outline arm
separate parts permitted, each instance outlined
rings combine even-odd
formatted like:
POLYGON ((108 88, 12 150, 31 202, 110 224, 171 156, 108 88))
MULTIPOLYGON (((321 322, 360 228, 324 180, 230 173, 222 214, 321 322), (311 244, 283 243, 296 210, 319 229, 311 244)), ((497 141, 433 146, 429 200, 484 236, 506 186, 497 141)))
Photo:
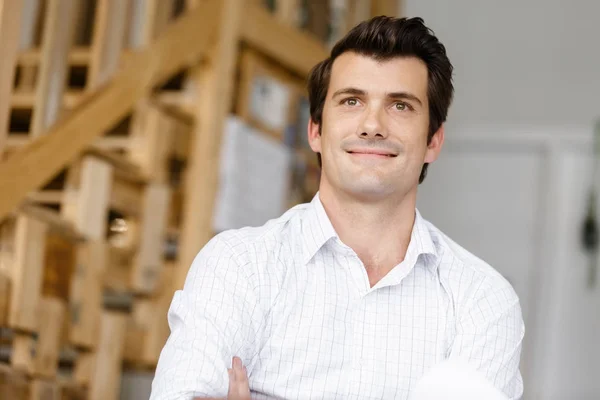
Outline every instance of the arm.
POLYGON ((521 348, 524 335, 524 325, 518 298, 511 286, 507 283, 503 287, 496 289, 486 289, 478 291, 470 305, 459 317, 457 325, 457 334, 451 348, 450 359, 463 359, 483 373, 495 386, 511 399, 520 399, 523 392, 523 384, 519 368, 521 348))
POLYGON ((252 284, 231 246, 223 239, 217 235, 200 252, 192 264, 183 289, 175 293, 168 315, 168 320, 171 333, 161 353, 152 385, 151 400, 191 399, 195 397, 217 397, 224 398, 227 394, 229 382, 228 370, 232 365, 232 357, 237 354, 247 366, 254 354, 262 318, 252 284))

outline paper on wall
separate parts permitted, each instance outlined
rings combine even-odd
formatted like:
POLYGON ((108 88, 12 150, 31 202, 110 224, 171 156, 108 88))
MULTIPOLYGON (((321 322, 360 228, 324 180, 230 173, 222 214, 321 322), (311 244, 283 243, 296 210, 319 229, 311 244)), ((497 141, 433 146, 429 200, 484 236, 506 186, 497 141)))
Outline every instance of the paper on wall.
POLYGON ((261 226, 270 219, 278 217, 286 210, 290 183, 290 170, 293 159, 293 154, 287 147, 255 129, 246 125, 239 118, 232 116, 227 119, 221 151, 219 189, 217 195, 216 209, 213 222, 214 228, 217 232, 249 226, 261 226))

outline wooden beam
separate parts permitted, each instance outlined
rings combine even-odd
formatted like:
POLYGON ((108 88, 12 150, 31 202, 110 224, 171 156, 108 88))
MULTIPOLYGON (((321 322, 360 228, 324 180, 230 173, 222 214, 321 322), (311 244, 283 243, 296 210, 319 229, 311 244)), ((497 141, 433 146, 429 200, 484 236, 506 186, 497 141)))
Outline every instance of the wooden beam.
MULTIPOLYGON (((190 266, 200 248, 206 244, 213 234, 213 213, 218 187, 220 146, 226 119, 232 106, 232 96, 235 74, 236 56, 238 51, 240 27, 252 23, 241 0, 223 0, 221 12, 211 17, 219 21, 218 39, 215 45, 213 55, 206 64, 194 71, 191 80, 198 94, 196 117, 197 122, 192 135, 192 147, 189 157, 186 173, 186 190, 183 209, 183 222, 179 260, 179 266, 174 283, 178 288, 182 286, 190 266), (242 13, 246 16, 242 24, 242 13)), ((194 9, 201 8, 201 4, 194 9)))
POLYGON ((300 0, 278 0, 276 3, 276 13, 277 17, 280 21, 293 27, 297 28, 299 20, 299 16, 300 0))
POLYGON ((34 374, 42 377, 51 379, 55 378, 57 374, 62 332, 66 310, 66 304, 58 298, 45 297, 41 299, 39 306, 39 323, 38 330, 39 334, 36 346, 36 351, 33 362, 34 374))
POLYGON ((102 284, 108 256, 107 245, 104 241, 93 241, 78 246, 76 258, 76 270, 71 281, 70 294, 71 295, 69 341, 80 348, 92 349, 96 346, 98 339, 98 332, 102 306, 102 284))
POLYGON ((66 184, 65 182, 63 205, 61 212, 64 217, 73 224, 76 230, 90 240, 101 240, 106 237, 110 195, 113 176, 113 167, 106 162, 95 157, 86 156, 74 167, 69 169, 66 184))
POLYGON ((4 271, 0 267, 0 327, 6 326, 8 317, 11 283, 10 279, 4 271))
MULTIPOLYGON (((19 33, 22 9, 23 5, 22 2, 11 0, 0 0, 0 54, 2 55, 0 59, 0 98, 5 99, 9 99, 12 91, 15 73, 16 62, 19 40, 19 33)), ((9 112, 10 110, 9 102, 3 101, 0 105, 0 161, 1 161, 8 131, 9 112)))
POLYGON ((316 39, 292 27, 276 21, 264 7, 249 4, 244 7, 244 22, 240 28, 241 39, 257 50, 272 58, 302 77, 306 76, 314 65, 328 57, 329 53, 324 45, 316 39))
POLYGON ((168 183, 168 165, 169 157, 172 151, 173 137, 175 129, 175 123, 172 117, 167 116, 160 108, 148 101, 142 101, 134 113, 132 124, 130 153, 128 155, 134 164, 138 165, 144 176, 151 178, 157 182, 164 183, 168 183))
POLYGON ((49 132, 15 153, 0 165, 0 216, 0 220, 18 205, 29 193, 42 185, 71 162, 98 137, 127 115, 142 97, 148 95, 151 89, 185 66, 195 63, 206 54, 219 21, 214 15, 218 15, 222 5, 219 0, 205 0, 194 10, 185 14, 171 25, 161 37, 145 50, 132 56, 124 69, 108 84, 85 97, 76 109, 50 128, 49 132))
POLYGON ((57 382, 46 380, 39 379, 35 379, 30 382, 30 400, 61 400, 60 395, 60 388, 57 382))
POLYGON ((399 14, 399 5, 398 0, 371 0, 371 16, 373 17, 383 15, 393 17, 397 17, 399 14))
POLYGON ((8 365, 0 363, 0 399, 21 400, 29 400, 28 380, 26 376, 23 372, 15 370, 8 365))
POLYGON ((143 197, 143 185, 121 179, 115 179, 113 182, 109 200, 110 208, 128 217, 139 217, 142 211, 143 197))
POLYGON ((77 0, 49 0, 47 3, 42 41, 41 59, 38 68, 38 77, 36 87, 36 97, 30 131, 30 136, 35 137, 42 134, 58 119, 62 104, 62 100, 68 74, 67 55, 72 44, 77 8, 77 0))
MULTIPOLYGON (((68 52, 68 56, 67 57, 69 66, 87 66, 90 61, 90 49, 87 47, 80 47, 71 48, 68 52)), ((35 66, 39 64, 42 57, 42 54, 38 48, 22 50, 17 56, 17 64, 24 66, 35 66)))
POLYGON ((139 247, 136 255, 132 271, 131 282, 132 287, 135 292, 140 294, 151 295, 154 291, 158 282, 163 264, 163 249, 166 236, 166 231, 169 213, 170 198, 171 192, 169 187, 166 184, 154 183, 146 186, 142 211, 140 239, 139 247))
POLYGON ((38 316, 38 305, 42 283, 43 273, 43 259, 45 251, 45 239, 48 227, 45 223, 25 215, 20 215, 17 219, 14 243, 14 264, 12 270, 12 292, 9 317, 9 326, 27 332, 35 332, 37 328, 38 316))
POLYGON ((97 0, 95 14, 94 29, 88 74, 86 85, 86 89, 94 89, 108 81, 116 72, 119 66, 122 50, 125 46, 125 39, 126 25, 130 0, 97 0))
POLYGON ((118 400, 119 396, 122 364, 127 323, 127 314, 111 311, 104 311, 101 319, 100 338, 95 355, 94 365, 90 383, 89 400, 118 400))

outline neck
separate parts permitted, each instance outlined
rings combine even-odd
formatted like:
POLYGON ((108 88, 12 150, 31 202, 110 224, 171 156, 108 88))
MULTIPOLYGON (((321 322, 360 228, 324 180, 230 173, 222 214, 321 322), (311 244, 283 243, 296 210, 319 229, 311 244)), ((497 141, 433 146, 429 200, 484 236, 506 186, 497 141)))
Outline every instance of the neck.
POLYGON ((394 197, 379 201, 363 201, 329 189, 327 186, 321 185, 319 195, 326 212, 342 242, 353 249, 366 267, 368 273, 383 276, 404 259, 410 240, 415 217, 416 197, 416 191, 411 191, 401 198, 394 197))

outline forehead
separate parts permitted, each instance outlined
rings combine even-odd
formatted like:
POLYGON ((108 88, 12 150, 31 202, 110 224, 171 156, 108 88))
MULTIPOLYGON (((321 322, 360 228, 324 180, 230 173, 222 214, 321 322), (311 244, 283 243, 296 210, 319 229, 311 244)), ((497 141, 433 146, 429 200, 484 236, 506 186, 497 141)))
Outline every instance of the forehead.
POLYGON ((398 57, 383 61, 378 61, 370 57, 351 52, 345 52, 337 58, 332 65, 329 94, 346 87, 353 87, 364 90, 371 94, 390 92, 409 92, 417 96, 423 101, 427 101, 427 85, 428 73, 426 64, 417 57, 398 57))

